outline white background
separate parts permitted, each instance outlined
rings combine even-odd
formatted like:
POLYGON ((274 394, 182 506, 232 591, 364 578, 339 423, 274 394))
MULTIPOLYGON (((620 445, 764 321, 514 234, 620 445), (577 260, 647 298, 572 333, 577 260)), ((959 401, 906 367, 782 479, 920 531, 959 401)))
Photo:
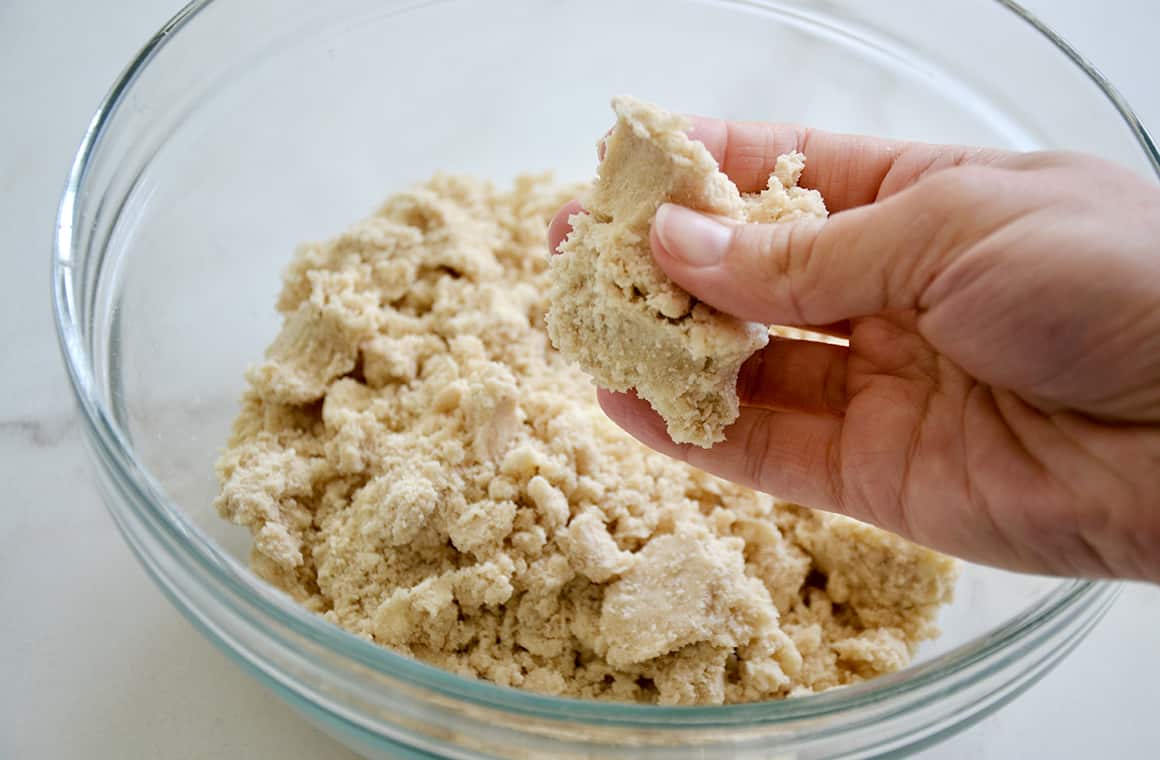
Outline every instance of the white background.
MULTIPOLYGON (((94 490, 53 335, 49 305, 50 238, 57 198, 82 131, 100 98, 138 46, 180 6, 173 0, 120 0, 110 3, 51 0, 0 0, 0 228, 5 236, 0 249, 0 485, 0 758, 198 758, 209 757, 348 758, 349 753, 309 726, 206 643, 159 594, 122 543, 94 490)), ((923 758, 1156 757, 1160 741, 1160 587, 1132 585, 1097 629, 1055 672, 998 714, 925 754, 923 758)), ((1160 5, 1152 0, 1027 0, 1027 4, 1071 41, 1116 83, 1147 125, 1160 130, 1160 88, 1156 83, 1160 5)))

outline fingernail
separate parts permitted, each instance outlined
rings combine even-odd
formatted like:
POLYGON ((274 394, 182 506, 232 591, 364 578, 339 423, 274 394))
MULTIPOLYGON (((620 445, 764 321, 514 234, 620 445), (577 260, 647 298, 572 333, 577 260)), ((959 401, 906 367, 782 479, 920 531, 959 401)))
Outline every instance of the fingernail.
POLYGON ((659 241, 667 254, 689 266, 700 268, 715 266, 721 262, 731 241, 732 229, 705 215, 675 204, 665 203, 658 209, 654 221, 659 241))

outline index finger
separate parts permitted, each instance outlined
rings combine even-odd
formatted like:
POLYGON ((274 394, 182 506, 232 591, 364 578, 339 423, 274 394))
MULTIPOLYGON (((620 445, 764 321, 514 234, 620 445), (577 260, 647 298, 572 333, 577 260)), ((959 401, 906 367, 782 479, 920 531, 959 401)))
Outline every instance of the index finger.
POLYGON ((1002 150, 952 145, 940 145, 830 132, 792 124, 732 121, 692 115, 693 126, 689 136, 705 145, 725 174, 729 176, 742 192, 756 192, 764 189, 780 155, 796 151, 807 157, 800 185, 820 191, 831 213, 875 202, 904 189, 920 177, 940 169, 967 163, 994 164, 1012 155, 1002 150))

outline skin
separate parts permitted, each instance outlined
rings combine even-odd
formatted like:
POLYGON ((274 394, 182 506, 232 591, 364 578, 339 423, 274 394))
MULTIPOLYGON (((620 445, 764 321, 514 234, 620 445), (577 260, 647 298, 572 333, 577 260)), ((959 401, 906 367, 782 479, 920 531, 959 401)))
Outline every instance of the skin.
MULTIPOLYGON (((787 126, 696 118, 692 131, 743 192, 762 189, 778 155, 798 149, 808 157, 801 184, 821 191, 832 214, 828 220, 765 225, 725 223, 673 205, 659 209, 650 235, 654 258, 665 273, 699 299, 742 320, 801 326, 849 337, 849 347, 778 338, 746 363, 738 380, 743 409, 722 443, 710 449, 672 443, 657 413, 635 395, 600 392, 600 403, 614 422, 651 447, 710 472, 792 501, 850 515, 956 556, 1014 570, 1066 575, 1160 580, 1160 187, 1124 169, 1090 156, 1061 153, 1020 154, 975 148, 894 142, 787 126)), ((583 211, 575 200, 560 210, 549 230, 552 251, 569 231, 568 216, 583 211)))

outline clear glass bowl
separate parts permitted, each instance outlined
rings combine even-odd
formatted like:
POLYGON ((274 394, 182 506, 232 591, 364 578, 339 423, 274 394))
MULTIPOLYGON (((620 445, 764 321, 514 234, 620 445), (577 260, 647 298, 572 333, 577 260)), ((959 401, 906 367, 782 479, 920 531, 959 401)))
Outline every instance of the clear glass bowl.
POLYGON ((237 408, 243 372, 276 333, 275 291, 295 243, 336 233, 392 192, 441 169, 507 180, 524 169, 555 169, 564 180, 591 176, 594 141, 610 123, 609 96, 626 91, 678 110, 754 119, 792 120, 840 130, 1018 148, 1058 147, 1092 151, 1152 174, 1158 168, 1156 150, 1115 91, 1063 43, 1012 4, 974 0, 883 3, 743 0, 708 2, 409 2, 401 0, 206 2, 191 4, 153 38, 115 84, 80 148, 60 209, 52 277, 60 338, 108 507, 135 554, 177 607, 235 661, 339 739, 370 756, 637 757, 822 757, 901 753, 939 740, 1002 705, 1045 673, 1087 633, 1116 595, 1116 585, 1022 576, 970 565, 941 622, 946 633, 903 672, 852 687, 778 703, 682 708, 579 702, 530 694, 457 677, 364 642, 304 611, 246 570, 248 536, 213 513, 213 463, 237 408))

